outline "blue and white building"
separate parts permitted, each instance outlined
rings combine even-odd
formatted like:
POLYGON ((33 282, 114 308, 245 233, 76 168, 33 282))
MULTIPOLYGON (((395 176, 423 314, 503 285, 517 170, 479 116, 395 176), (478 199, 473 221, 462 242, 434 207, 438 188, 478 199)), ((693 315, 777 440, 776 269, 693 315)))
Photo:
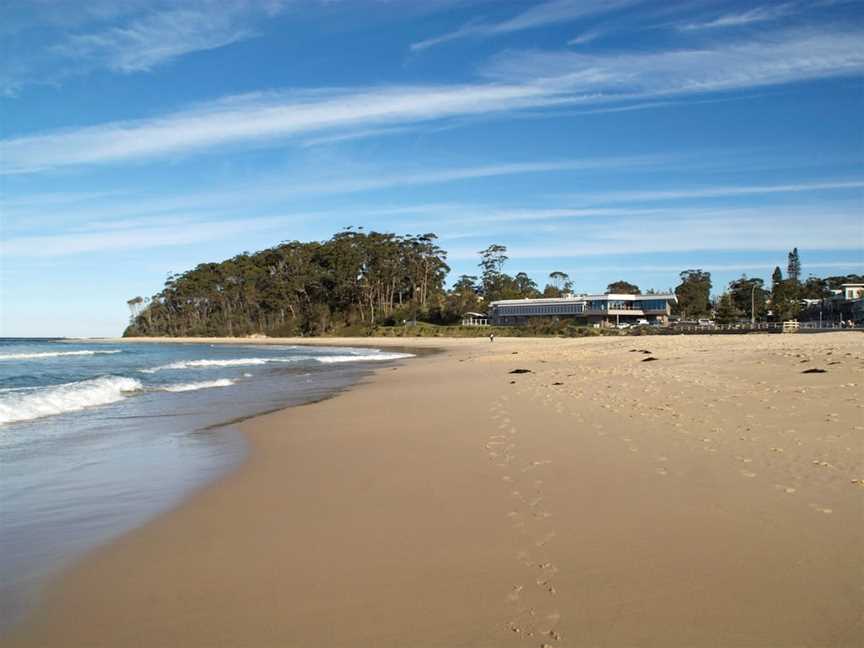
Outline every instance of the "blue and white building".
POLYGON ((584 295, 569 295, 559 298, 546 298, 507 300, 494 301, 489 304, 488 314, 490 322, 495 325, 518 325, 526 323, 532 318, 564 318, 573 319, 582 324, 617 325, 625 323, 630 324, 645 323, 659 325, 668 324, 672 303, 677 301, 675 294, 608 294, 584 295))

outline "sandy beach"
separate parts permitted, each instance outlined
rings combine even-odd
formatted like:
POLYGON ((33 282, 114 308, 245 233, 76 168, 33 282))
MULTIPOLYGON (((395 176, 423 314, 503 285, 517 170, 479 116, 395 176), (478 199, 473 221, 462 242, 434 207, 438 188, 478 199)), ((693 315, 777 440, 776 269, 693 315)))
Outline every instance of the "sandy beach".
MULTIPOLYGON (((406 346, 444 349, 379 371, 359 385, 331 399, 254 418, 241 424, 250 441, 249 459, 234 472, 156 520, 89 555, 50 584, 33 615, 1 643, 7 646, 536 646, 716 646, 728 647, 861 646, 864 639, 864 339, 859 331, 822 334, 561 339, 373 339, 359 341, 375 347, 406 346)), ((359 343, 327 338, 319 344, 359 343)), ((306 339, 263 342, 310 343, 306 339)))

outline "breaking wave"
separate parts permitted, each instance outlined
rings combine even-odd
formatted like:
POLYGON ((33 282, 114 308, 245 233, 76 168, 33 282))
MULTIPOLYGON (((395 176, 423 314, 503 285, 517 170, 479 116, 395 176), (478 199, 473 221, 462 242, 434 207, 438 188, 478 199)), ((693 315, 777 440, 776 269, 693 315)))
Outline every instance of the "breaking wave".
POLYGON ((315 357, 316 361, 327 364, 332 363, 357 362, 380 361, 386 361, 414 357, 413 354, 389 352, 378 352, 378 353, 343 355, 321 356, 315 357))
POLYGON ((179 392, 194 391, 202 389, 225 387, 235 384, 235 381, 228 379, 220 379, 216 380, 187 383, 180 383, 157 388, 158 390, 172 392, 179 392))
POLYGON ((292 358, 245 358, 235 359, 213 360, 204 359, 200 360, 180 361, 152 368, 139 370, 140 372, 150 374, 165 370, 175 370, 208 367, 224 367, 241 366, 262 365, 271 362, 294 362, 303 358, 296 357, 292 358))
POLYGON ((125 398, 127 394, 143 389, 141 382, 132 378, 112 376, 105 376, 98 378, 52 386, 26 391, 4 392, 0 397, 0 424, 29 420, 81 410, 89 407, 116 402, 125 398))
POLYGON ((33 359, 54 357, 71 356, 101 355, 106 354, 114 354, 121 353, 121 350, 78 350, 76 351, 40 352, 5 354, 0 354, 0 361, 7 360, 16 360, 33 359))

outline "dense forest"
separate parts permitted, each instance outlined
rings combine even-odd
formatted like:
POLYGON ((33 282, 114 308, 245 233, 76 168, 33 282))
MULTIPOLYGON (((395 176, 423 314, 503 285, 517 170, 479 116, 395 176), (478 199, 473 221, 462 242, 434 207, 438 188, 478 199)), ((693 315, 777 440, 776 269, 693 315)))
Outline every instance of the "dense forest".
MULTIPOLYGON (((435 234, 399 235, 348 228, 324 242, 286 242, 256 253, 244 253, 219 263, 204 263, 187 272, 168 276, 164 288, 151 298, 136 297, 128 301, 132 317, 124 336, 239 336, 258 334, 277 336, 363 333, 377 326, 419 321, 437 324, 455 324, 466 311, 485 311, 485 303, 499 299, 558 297, 572 290, 572 282, 566 272, 554 271, 542 291, 526 273, 506 274, 507 248, 496 244, 479 252, 479 276, 461 275, 448 291, 444 286, 448 272, 447 253, 438 246, 435 234)), ((796 249, 790 255, 786 280, 776 268, 771 291, 766 290, 761 279, 744 277, 732 282, 717 304, 711 301, 711 274, 700 269, 681 271, 675 310, 682 318, 710 316, 713 312, 727 319, 750 317, 751 305, 762 318, 770 301, 783 317, 796 316, 801 299, 825 297, 843 281, 861 281, 856 275, 799 280, 800 264, 796 249)), ((643 294, 639 287, 621 279, 609 284, 606 292, 643 294)))

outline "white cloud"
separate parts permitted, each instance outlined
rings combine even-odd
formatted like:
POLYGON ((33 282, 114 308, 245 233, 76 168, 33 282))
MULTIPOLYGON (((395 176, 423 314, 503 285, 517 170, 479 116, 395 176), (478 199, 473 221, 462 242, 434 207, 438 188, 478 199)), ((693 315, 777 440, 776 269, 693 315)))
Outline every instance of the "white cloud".
POLYGON ((484 84, 330 89, 296 93, 264 93, 226 98, 202 106, 148 120, 104 123, 96 126, 1 140, 0 174, 25 173, 67 166, 141 160, 184 155, 224 146, 277 146, 289 139, 325 133, 344 135, 377 129, 420 124, 437 120, 507 114, 531 108, 538 109, 575 105, 617 104, 624 107, 649 97, 690 95, 861 74, 864 69, 864 35, 860 32, 816 33, 783 33, 771 39, 725 45, 716 48, 619 55, 588 55, 571 52, 513 52, 497 57, 485 72, 498 82, 484 84))
MULTIPOLYGON (((741 252, 752 251, 787 251, 795 246, 815 250, 837 250, 860 251, 864 246, 864 232, 859 213, 854 210, 771 208, 748 208, 744 209, 722 209, 694 211, 690 209, 648 210, 647 215, 636 209, 628 216, 592 222, 562 223, 543 232, 544 242, 536 241, 537 223, 524 224, 521 244, 508 246, 508 254, 513 259, 544 258, 561 258, 623 254, 676 253, 707 251, 741 252)), ((450 248, 450 259, 476 259, 475 246, 450 248)), ((443 246, 447 247, 448 231, 439 231, 443 246)))
POLYGON ((710 48, 630 54, 614 54, 592 55, 566 51, 544 52, 535 51, 503 53, 485 68, 487 75, 499 81, 512 83, 527 79, 563 93, 599 93, 607 99, 633 99, 654 96, 717 92, 842 76, 858 75, 864 72, 864 35, 859 31, 833 32, 784 32, 767 38, 727 44, 710 48))
POLYGON ((0 173, 24 173, 65 166, 123 161, 184 154, 214 147, 241 143, 273 145, 274 141, 322 131, 342 131, 383 125, 415 123, 450 117, 498 112, 530 107, 559 104, 566 100, 553 91, 527 85, 486 84, 469 86, 407 87, 280 95, 260 95, 222 100, 207 106, 155 119, 131 122, 111 122, 97 126, 4 140, 0 144, 3 154, 0 160, 0 173))
POLYGON ((266 20, 282 11, 285 3, 281 0, 132 0, 73 2, 20 2, 9 10, 8 25, 0 25, 0 34, 5 37, 4 64, 0 69, 0 94, 13 98, 28 84, 57 84, 69 78, 99 70, 108 70, 120 73, 134 73, 148 71, 191 53, 215 49, 256 36, 266 20))
POLYGON ((551 24, 572 21, 586 16, 610 12, 633 4, 638 0, 552 0, 535 6, 509 19, 498 22, 471 22, 451 32, 415 43, 411 45, 411 51, 421 51, 450 41, 473 37, 489 37, 536 28, 551 24))
POLYGON ((569 196, 572 200, 591 203, 621 203, 662 201, 688 199, 717 198, 784 193, 795 193, 819 191, 858 189, 864 188, 864 180, 842 180, 842 181, 808 182, 793 184, 745 186, 721 186, 684 189, 637 191, 620 191, 605 193, 595 193, 573 194, 569 196))
POLYGON ((168 218, 173 214, 184 215, 206 213, 211 219, 248 211, 251 200, 259 208, 280 208, 299 197, 312 195, 323 196, 377 191, 397 187, 433 185, 526 174, 621 169, 650 169, 660 165, 667 167, 675 162, 674 156, 619 156, 610 157, 506 163, 433 169, 374 167, 320 176, 290 176, 275 174, 247 183, 238 183, 212 191, 190 192, 164 196, 153 196, 140 192, 58 193, 29 196, 0 198, 6 235, 12 232, 84 222, 95 223, 104 228, 102 222, 115 218, 127 224, 130 220, 168 218))
POLYGON ((81 60, 118 72, 128 73, 146 71, 186 54, 218 48, 251 37, 255 32, 237 20, 237 16, 229 11, 203 11, 183 9, 178 9, 146 15, 124 26, 113 27, 103 31, 71 35, 64 41, 53 48, 54 52, 66 58, 81 60))
POLYGON ((775 20, 797 12, 800 8, 794 3, 784 3, 779 5, 756 7, 742 12, 724 14, 710 20, 690 23, 680 26, 679 29, 683 31, 736 27, 775 20))

